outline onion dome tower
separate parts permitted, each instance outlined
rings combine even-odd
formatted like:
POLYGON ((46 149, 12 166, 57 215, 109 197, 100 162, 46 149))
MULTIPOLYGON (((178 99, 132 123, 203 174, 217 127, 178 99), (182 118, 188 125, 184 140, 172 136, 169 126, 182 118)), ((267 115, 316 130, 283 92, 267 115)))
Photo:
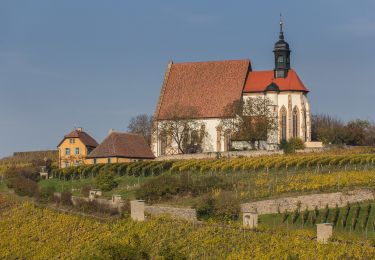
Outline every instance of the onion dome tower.
POLYGON ((290 54, 291 50, 289 48, 289 44, 284 40, 283 23, 282 19, 280 14, 280 28, 279 39, 275 44, 273 52, 274 52, 275 61, 274 78, 286 78, 288 74, 288 70, 290 69, 290 54))

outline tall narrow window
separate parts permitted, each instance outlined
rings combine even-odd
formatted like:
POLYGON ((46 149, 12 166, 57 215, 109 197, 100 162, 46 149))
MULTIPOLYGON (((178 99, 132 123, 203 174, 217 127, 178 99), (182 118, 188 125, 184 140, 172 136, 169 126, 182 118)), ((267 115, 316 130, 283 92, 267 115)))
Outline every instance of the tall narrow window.
POLYGON ((281 120, 281 140, 286 140, 287 138, 287 113, 285 107, 282 107, 280 114, 281 120))
POLYGON ((77 148, 75 148, 75 154, 78 155, 80 154, 80 150, 77 146, 77 148))
POLYGON ((70 148, 65 148, 65 155, 70 155, 70 148))
POLYGON ((222 131, 221 127, 217 127, 216 129, 217 131, 217 135, 216 146, 216 150, 217 152, 221 152, 221 129, 222 131))
POLYGON ((303 111, 303 116, 304 132, 304 140, 306 143, 307 139, 307 119, 306 110, 303 111))
POLYGON ((293 137, 299 137, 299 136, 298 132, 299 133, 298 129, 299 127, 298 109, 296 106, 293 110, 293 117, 292 115, 293 122, 292 120, 293 126, 293 137))

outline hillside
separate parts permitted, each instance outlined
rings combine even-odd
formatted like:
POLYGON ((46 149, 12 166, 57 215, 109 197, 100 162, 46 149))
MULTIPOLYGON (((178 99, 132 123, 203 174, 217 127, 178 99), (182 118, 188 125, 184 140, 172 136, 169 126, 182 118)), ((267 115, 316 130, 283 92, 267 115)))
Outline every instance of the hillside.
POLYGON ((375 255, 375 250, 370 243, 361 241, 349 241, 342 237, 335 237, 333 241, 340 241, 340 243, 330 243, 326 245, 317 244, 314 239, 315 233, 311 231, 301 230, 273 230, 265 228, 256 232, 241 229, 236 224, 218 225, 212 222, 202 225, 165 218, 158 218, 145 222, 136 222, 126 219, 115 222, 105 222, 73 215, 61 213, 48 209, 39 208, 29 203, 20 204, 17 202, 9 203, 6 198, 0 196, 0 258, 35 258, 39 259, 56 258, 84 259, 91 258, 111 258, 144 259, 162 257, 172 259, 181 259, 185 258, 194 259, 200 258, 221 259, 226 258, 230 259, 247 258, 259 259, 292 258, 309 259, 346 258, 369 259, 375 255))

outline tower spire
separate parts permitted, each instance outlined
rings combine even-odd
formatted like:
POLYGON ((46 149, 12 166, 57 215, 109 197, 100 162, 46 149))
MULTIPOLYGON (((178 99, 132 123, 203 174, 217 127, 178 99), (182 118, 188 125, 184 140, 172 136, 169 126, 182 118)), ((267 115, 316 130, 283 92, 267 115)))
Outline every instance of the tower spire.
POLYGON ((279 39, 275 44, 274 51, 273 50, 275 57, 275 62, 274 77, 277 78, 286 78, 288 73, 288 71, 290 68, 290 52, 289 45, 284 39, 283 24, 282 15, 280 12, 280 23, 279 21, 280 26, 279 39))
POLYGON ((280 12, 280 23, 279 21, 280 27, 280 31, 279 38, 280 40, 284 40, 283 25, 282 15, 280 12))

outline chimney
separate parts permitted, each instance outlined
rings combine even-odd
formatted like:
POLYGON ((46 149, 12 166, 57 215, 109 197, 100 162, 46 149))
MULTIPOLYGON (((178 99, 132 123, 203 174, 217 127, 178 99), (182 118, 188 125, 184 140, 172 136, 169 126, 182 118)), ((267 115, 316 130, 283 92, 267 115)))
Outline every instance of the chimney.
POLYGON ((109 134, 111 134, 116 130, 112 128, 109 130, 109 134))
POLYGON ((77 131, 82 132, 83 132, 83 128, 81 127, 77 127, 77 131))

